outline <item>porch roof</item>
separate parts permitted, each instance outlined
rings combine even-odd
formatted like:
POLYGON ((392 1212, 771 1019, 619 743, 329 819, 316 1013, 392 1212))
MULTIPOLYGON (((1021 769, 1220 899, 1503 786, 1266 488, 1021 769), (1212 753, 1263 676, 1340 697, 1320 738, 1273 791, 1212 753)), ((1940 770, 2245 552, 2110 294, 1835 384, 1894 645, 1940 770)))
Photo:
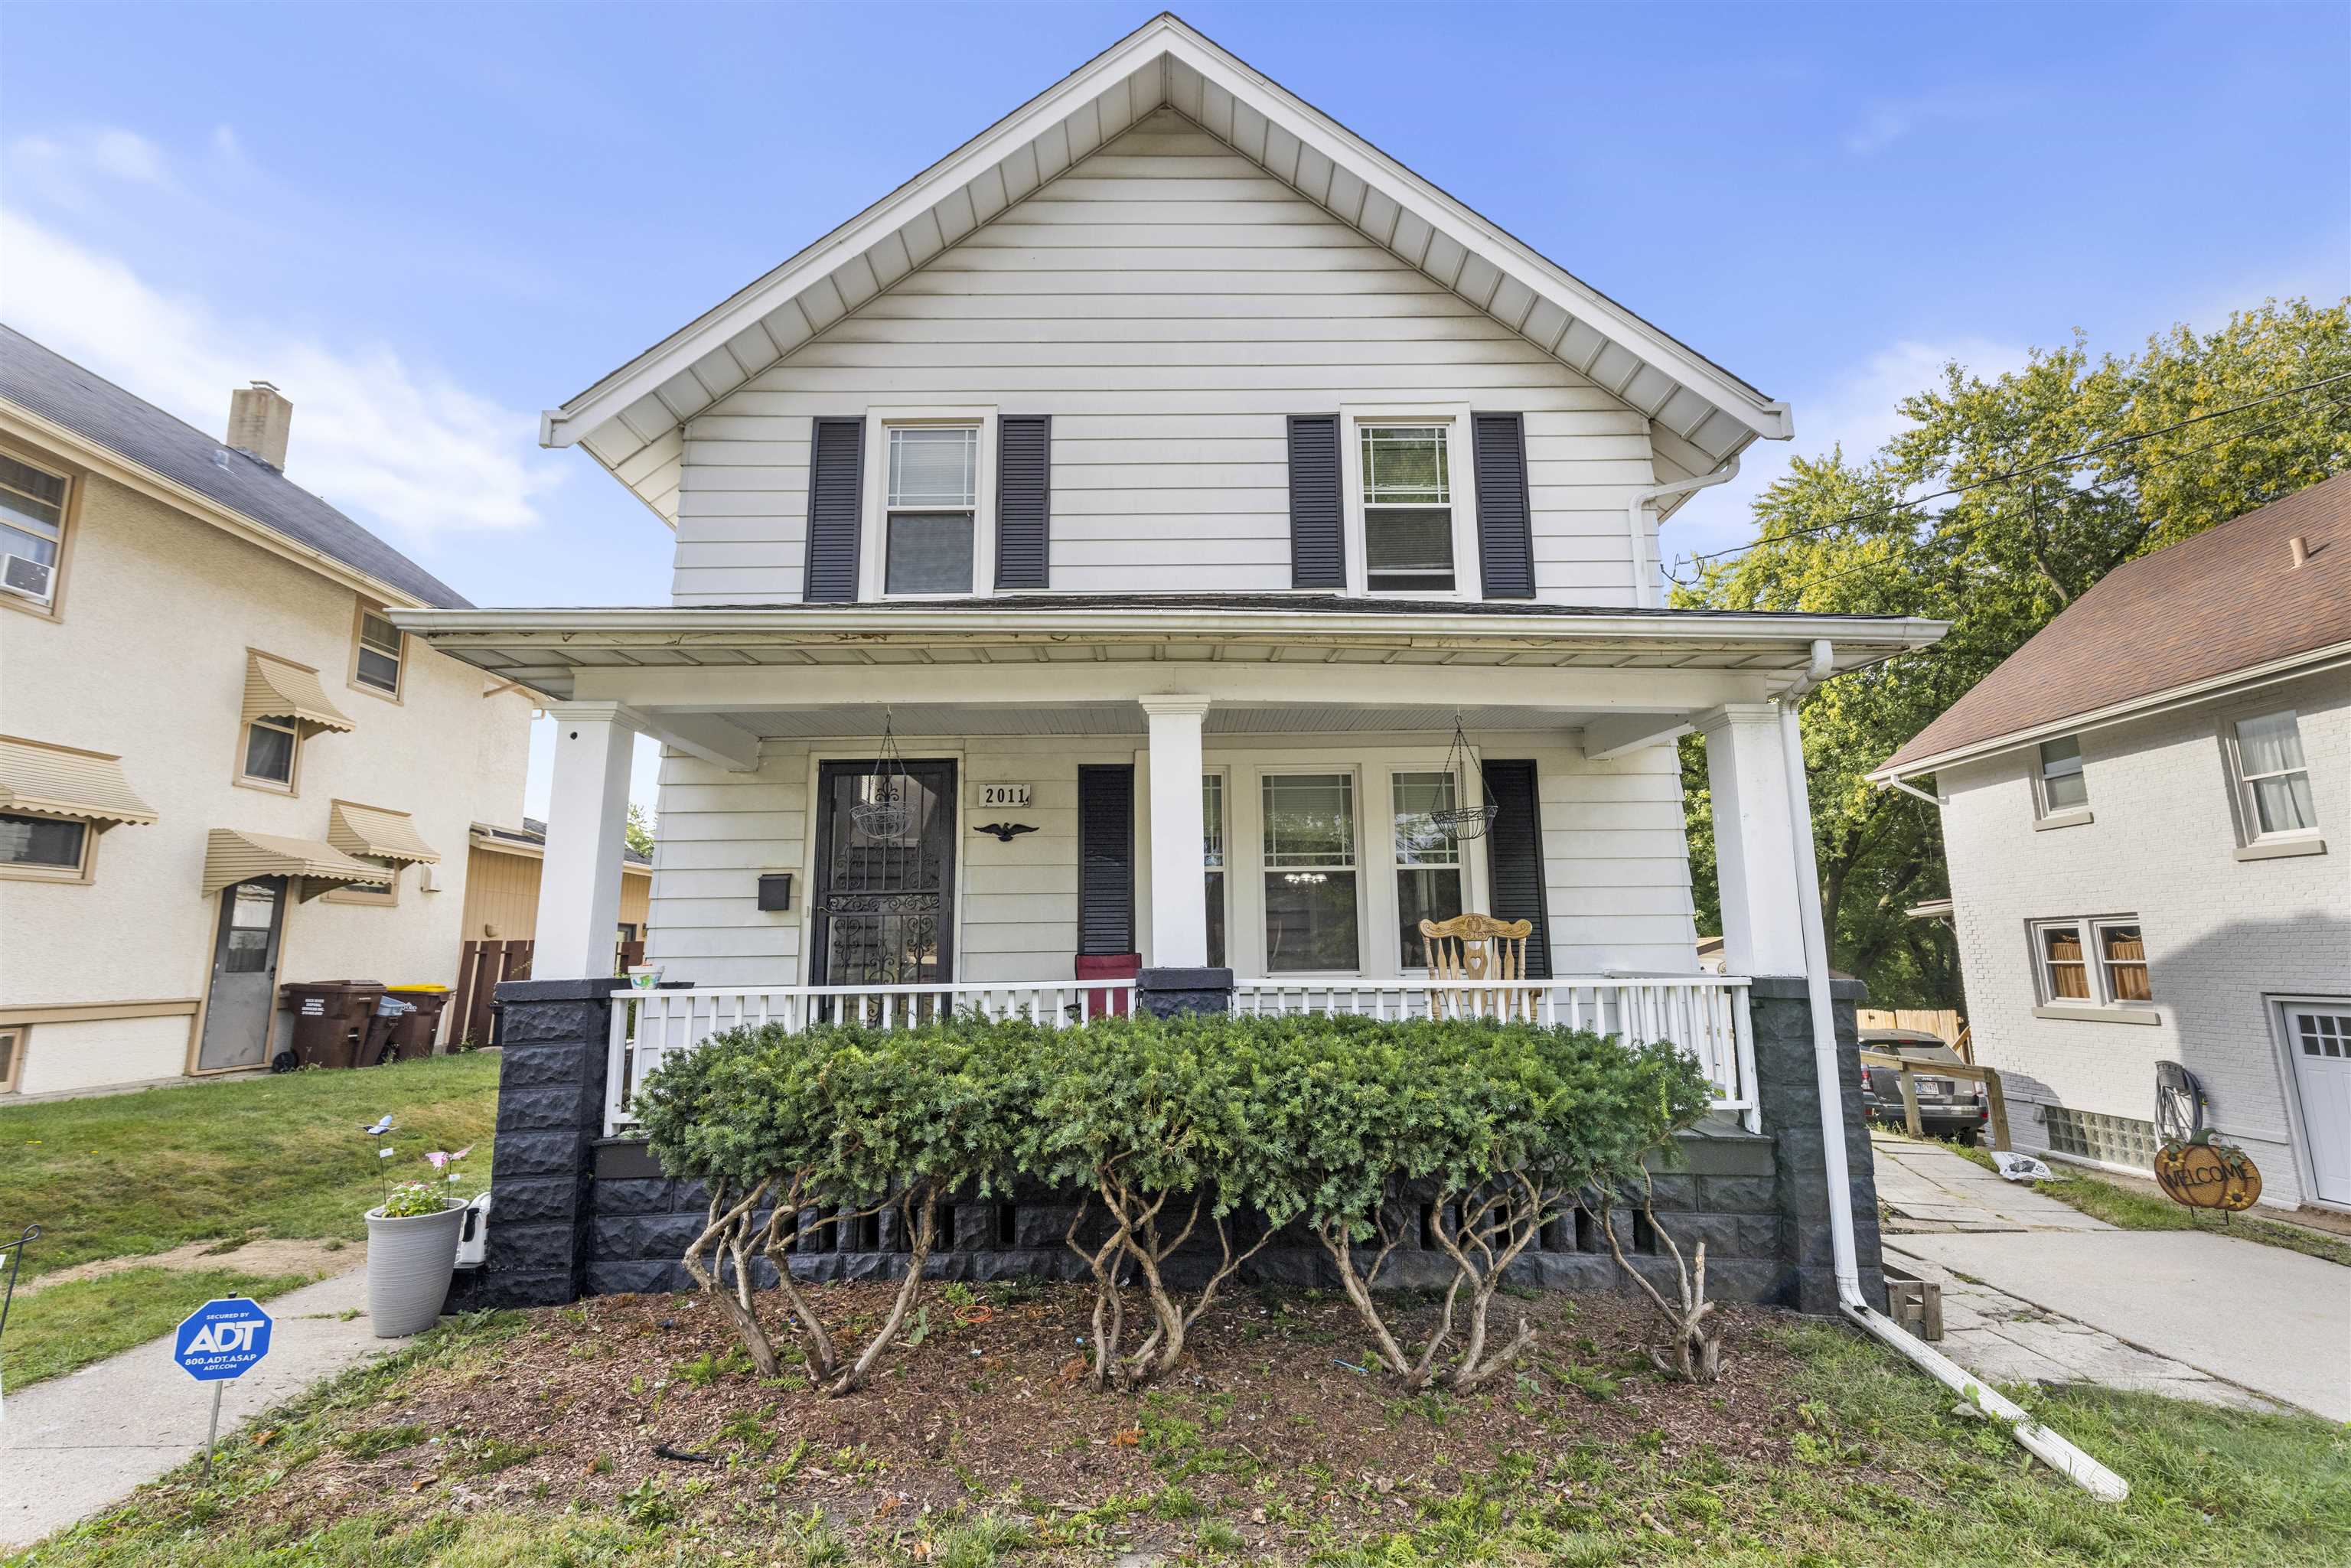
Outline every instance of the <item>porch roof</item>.
POLYGON ((1212 595, 1034 595, 840 604, 392 611, 395 622, 450 655, 560 702, 576 696, 580 672, 660 669, 1177 664, 1236 665, 1296 664, 1614 671, 1724 671, 1767 677, 1803 672, 1815 640, 1830 641, 1838 671, 1863 667, 1938 641, 1948 623, 1913 617, 1600 608, 1515 602, 1420 601, 1286 593, 1212 595))

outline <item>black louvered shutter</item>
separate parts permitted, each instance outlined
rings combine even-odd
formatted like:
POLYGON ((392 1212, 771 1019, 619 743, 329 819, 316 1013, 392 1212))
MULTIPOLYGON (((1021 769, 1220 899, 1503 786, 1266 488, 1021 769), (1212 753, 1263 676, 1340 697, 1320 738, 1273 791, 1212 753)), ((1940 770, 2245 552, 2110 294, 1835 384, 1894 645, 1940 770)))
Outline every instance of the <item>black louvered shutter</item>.
POLYGON ((1294 588, 1344 590, 1345 577, 1338 417, 1334 414, 1291 416, 1288 423, 1288 461, 1294 588))
POLYGON ((862 497, 863 419, 818 417, 813 422, 809 476, 810 502, 807 529, 807 551, 803 599, 810 602, 853 602, 858 597, 862 497))
POLYGON ((1483 598, 1489 599, 1530 599, 1535 594, 1529 491, 1520 413, 1479 413, 1473 415, 1478 522, 1483 598))
POLYGON ((1044 589, 1049 588, 1050 416, 1004 416, 998 422, 998 535, 995 576, 997 589, 1044 589))
POLYGON ((1081 956, 1111 956, 1135 953, 1134 849, 1134 767, 1127 764, 1079 767, 1079 846, 1078 953, 1081 956))
POLYGON ((1499 809, 1487 835, 1491 915, 1499 920, 1529 920, 1533 924, 1526 949, 1527 978, 1551 978, 1542 832, 1539 809, 1536 763, 1531 760, 1486 760, 1481 767, 1488 800, 1499 809))

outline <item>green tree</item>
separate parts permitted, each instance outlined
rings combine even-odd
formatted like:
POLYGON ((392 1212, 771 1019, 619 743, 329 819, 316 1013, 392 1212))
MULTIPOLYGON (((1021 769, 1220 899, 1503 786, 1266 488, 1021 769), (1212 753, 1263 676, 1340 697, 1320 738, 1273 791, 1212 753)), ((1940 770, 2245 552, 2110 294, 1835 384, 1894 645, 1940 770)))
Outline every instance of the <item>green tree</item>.
MULTIPOLYGON (((1921 615, 1952 622, 1935 649, 1829 682, 1804 702, 1805 751, 1826 919, 1835 966, 1863 977, 1878 1005, 1959 1006, 1957 955, 1943 924, 1908 919, 1906 908, 1949 893, 1937 812, 1919 800, 1868 785, 1865 777, 2111 569, 2351 467, 2351 299, 2323 307, 2295 299, 2239 313, 2209 335, 2177 326, 2129 357, 2094 357, 2084 340, 2032 354, 2024 368, 1987 380, 1957 364, 1899 407, 1906 424, 1876 455, 1799 461, 1755 503, 1752 549, 1706 565, 1673 595, 1677 606, 1921 615)), ((1699 919, 1719 922, 1703 747, 1686 740, 1683 762, 1699 919)))
POLYGON ((631 802, 627 809, 624 829, 624 842, 630 851, 650 857, 653 852, 655 821, 640 803, 631 802))

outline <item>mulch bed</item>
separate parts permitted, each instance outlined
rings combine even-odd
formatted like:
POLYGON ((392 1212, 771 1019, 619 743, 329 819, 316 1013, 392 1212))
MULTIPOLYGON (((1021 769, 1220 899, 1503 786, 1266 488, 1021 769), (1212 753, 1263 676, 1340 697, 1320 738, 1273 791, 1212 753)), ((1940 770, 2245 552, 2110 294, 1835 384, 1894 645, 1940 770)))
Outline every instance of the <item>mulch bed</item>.
MULTIPOLYGON (((410 1375, 385 1403, 352 1418, 329 1449, 244 1505, 260 1521, 319 1523, 351 1513, 486 1506, 525 1511, 580 1506, 641 1516, 650 1497, 671 1517, 724 1519, 737 1502, 807 1516, 812 1506, 868 1540, 914 1529, 927 1511, 997 1510, 1099 1520, 1133 1545, 1172 1547, 1191 1538, 1191 1505, 1240 1530, 1251 1554, 1290 1550, 1310 1520, 1353 1535, 1408 1527, 1422 1506, 1513 1464, 1553 1503, 1599 1496, 1614 1466, 1674 1467, 1704 1451, 1733 1465, 1782 1463, 1800 1421, 1785 1378, 1794 1361, 1756 1333, 1774 1313, 1726 1306, 1728 1369, 1718 1385, 1692 1387, 1640 1370, 1653 1324, 1639 1302, 1606 1297, 1498 1300, 1496 1333, 1526 1313, 1542 1337, 1519 1370, 1469 1396, 1405 1396, 1365 1357, 1363 1328, 1343 1297, 1237 1291, 1203 1322, 1177 1375, 1144 1396, 1087 1393, 1081 1374, 1092 1299, 1084 1287, 1055 1284, 927 1293, 925 1343, 893 1347, 865 1392, 827 1400, 795 1375, 767 1383, 751 1375, 715 1305, 695 1295, 604 1298, 531 1314, 524 1331, 486 1354, 410 1375)), ((819 1287, 819 1310, 878 1324, 893 1286, 864 1282, 819 1287)))

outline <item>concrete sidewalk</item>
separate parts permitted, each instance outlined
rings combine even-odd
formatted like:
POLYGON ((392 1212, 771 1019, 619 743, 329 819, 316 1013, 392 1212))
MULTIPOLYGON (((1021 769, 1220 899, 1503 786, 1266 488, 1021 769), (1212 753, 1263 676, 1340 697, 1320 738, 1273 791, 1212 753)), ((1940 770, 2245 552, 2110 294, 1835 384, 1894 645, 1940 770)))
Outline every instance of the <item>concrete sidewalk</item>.
MULTIPOLYGON (((2283 1249, 2201 1231, 2108 1231, 2096 1234, 2045 1232, 1912 1234, 1888 1238, 1887 1244, 1980 1281, 2047 1313, 2100 1331, 2125 1344, 2335 1421, 2351 1421, 2351 1269, 2283 1249)), ((2063 1341, 2051 1340, 2043 1349, 2062 1353, 2063 1341)), ((2092 1370, 2081 1381, 2109 1382, 2092 1370)))
MULTIPOLYGON (((116 1503, 201 1451, 210 1413, 211 1389, 188 1377, 171 1358, 172 1338, 167 1336, 77 1372, 6 1396, 5 1420, 0 1420, 0 1549, 19 1549, 116 1503)), ((223 1438, 265 1410, 303 1391, 318 1380, 410 1342, 375 1339, 365 1313, 365 1272, 359 1270, 314 1283, 262 1303, 275 1321, 270 1353, 251 1373, 226 1385, 220 1420, 223 1438)))
POLYGON ((2105 1231, 2115 1228, 2032 1189, 2030 1184, 2010 1181, 1936 1143, 1913 1141, 1873 1130, 1871 1140, 1878 1198, 1890 1212, 1886 1226, 1888 1232, 1981 1232, 2030 1230, 2105 1231))

